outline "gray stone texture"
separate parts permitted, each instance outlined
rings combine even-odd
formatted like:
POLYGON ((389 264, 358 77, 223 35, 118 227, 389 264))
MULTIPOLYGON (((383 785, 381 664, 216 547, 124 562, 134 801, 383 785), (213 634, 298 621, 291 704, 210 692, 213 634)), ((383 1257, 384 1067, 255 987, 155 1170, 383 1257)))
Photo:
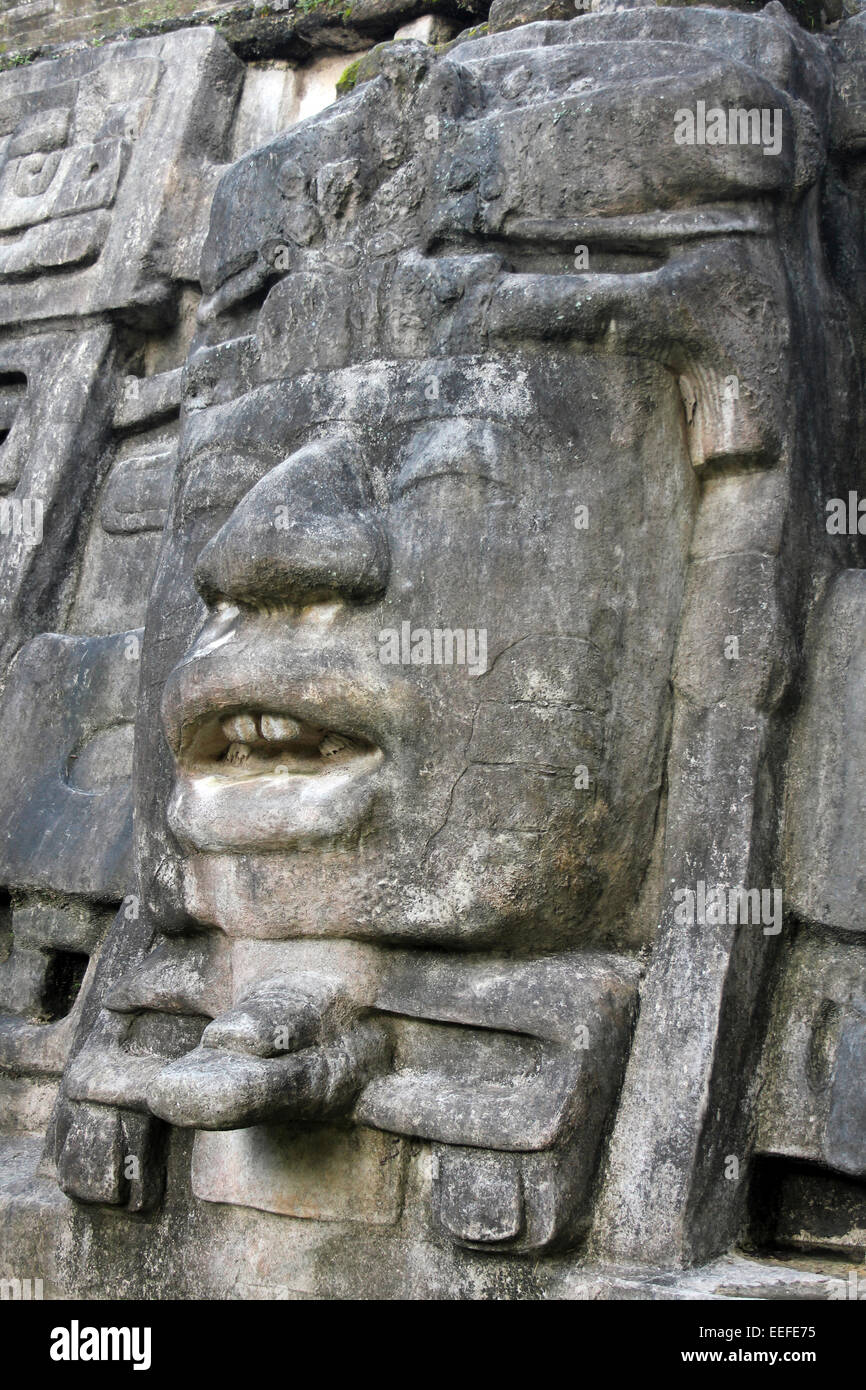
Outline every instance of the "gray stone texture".
POLYGON ((857 1259, 866 1249, 866 969, 862 902, 866 587, 856 494, 864 479, 862 156, 866 150, 866 23, 856 14, 816 36, 774 2, 761 11, 644 5, 494 2, 487 26, 450 40, 461 13, 369 1, 344 20, 293 12, 151 34, 0 72, 0 896, 0 1272, 35 1260, 50 1292, 106 1297, 827 1297, 827 1277, 801 1264, 811 1251, 857 1259), (676 139, 683 115, 741 110, 721 141, 676 139), (846 499, 854 526, 830 528, 831 499, 846 499), (340 52, 362 54, 332 97, 340 52), (795 1250, 798 1262, 761 1263, 768 1245, 795 1250), (741 907, 702 911, 730 890, 741 907))

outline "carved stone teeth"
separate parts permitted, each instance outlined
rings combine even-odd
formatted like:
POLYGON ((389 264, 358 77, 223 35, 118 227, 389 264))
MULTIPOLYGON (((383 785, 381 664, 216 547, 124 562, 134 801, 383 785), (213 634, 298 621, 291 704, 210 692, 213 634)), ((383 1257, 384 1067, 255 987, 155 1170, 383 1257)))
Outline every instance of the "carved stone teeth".
POLYGON ((272 714, 263 714, 260 720, 261 734, 264 739, 275 742, 290 742, 299 737, 302 732, 301 725, 291 717, 272 714))
POLYGON ((244 763, 248 760, 250 753, 249 747, 244 742, 235 742, 230 745, 226 755, 226 761, 235 765, 244 763))
POLYGON ((258 730, 255 718, 249 713, 240 713, 221 721, 221 728, 229 743, 254 743, 258 736, 258 730))
POLYGON ((325 735, 319 746, 319 752, 322 757, 330 757, 343 750, 352 747, 352 743, 349 739, 334 733, 325 735))

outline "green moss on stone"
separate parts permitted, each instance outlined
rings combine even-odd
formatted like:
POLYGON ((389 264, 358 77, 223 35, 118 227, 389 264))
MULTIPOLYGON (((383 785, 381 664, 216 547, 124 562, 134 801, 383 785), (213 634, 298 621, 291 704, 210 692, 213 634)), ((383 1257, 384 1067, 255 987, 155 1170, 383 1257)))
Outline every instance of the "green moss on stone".
POLYGON ((336 92, 338 98, 348 95, 354 88, 356 84, 360 63, 360 59, 357 59, 349 64, 338 80, 336 86, 336 92))

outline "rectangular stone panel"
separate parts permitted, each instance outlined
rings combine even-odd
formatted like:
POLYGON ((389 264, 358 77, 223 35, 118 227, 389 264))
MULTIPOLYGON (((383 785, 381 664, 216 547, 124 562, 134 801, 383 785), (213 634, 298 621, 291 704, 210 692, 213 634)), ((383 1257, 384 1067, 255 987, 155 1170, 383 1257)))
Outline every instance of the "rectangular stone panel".
POLYGON ((405 1162, 405 1142, 393 1135, 359 1127, 343 1129, 332 1126, 293 1127, 270 1125, 227 1132, 200 1132, 196 1135, 192 1171, 193 1195, 208 1202, 221 1202, 319 1221, 350 1221, 390 1225, 398 1220, 402 1206, 405 1162))
POLYGON ((120 900, 131 888, 132 793, 131 788, 132 733, 139 669, 136 634, 119 633, 106 638, 78 639, 50 633, 31 640, 19 654, 7 682, 0 712, 0 741, 5 750, 5 774, 0 795, 0 881, 8 885, 82 895, 101 900, 120 900))

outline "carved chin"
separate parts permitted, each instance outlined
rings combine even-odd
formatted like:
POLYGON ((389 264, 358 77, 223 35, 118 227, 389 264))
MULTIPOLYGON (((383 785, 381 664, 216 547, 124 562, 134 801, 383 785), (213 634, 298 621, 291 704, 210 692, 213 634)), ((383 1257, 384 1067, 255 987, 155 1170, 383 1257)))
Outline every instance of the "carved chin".
POLYGON ((383 833, 357 836, 356 843, 319 843, 292 854, 241 852, 191 852, 184 858, 182 870, 184 908, 189 917, 237 939, 280 942, 301 938, 339 938, 420 945, 481 948, 517 946, 530 930, 537 949, 590 939, 600 889, 594 874, 575 852, 566 871, 534 837, 481 834, 472 842, 454 835, 427 862, 415 863, 401 839, 383 844, 383 833))

